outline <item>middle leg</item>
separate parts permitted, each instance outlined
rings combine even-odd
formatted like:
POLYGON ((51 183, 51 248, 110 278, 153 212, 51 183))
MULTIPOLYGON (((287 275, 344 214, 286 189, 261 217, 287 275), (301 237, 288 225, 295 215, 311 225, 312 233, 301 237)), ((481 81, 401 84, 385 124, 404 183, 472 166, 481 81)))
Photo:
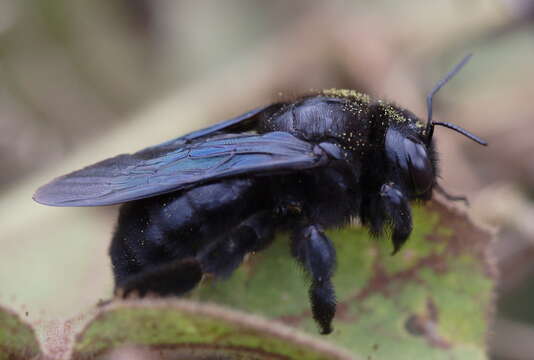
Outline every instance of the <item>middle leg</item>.
POLYGON ((331 278, 334 272, 336 260, 335 250, 331 242, 325 234, 320 226, 315 224, 302 227, 295 230, 292 237, 292 254, 299 262, 303 267, 306 272, 310 275, 312 282, 309 292, 313 316, 322 329, 322 334, 328 334, 332 332, 331 323, 336 311, 336 303, 335 294, 331 278))

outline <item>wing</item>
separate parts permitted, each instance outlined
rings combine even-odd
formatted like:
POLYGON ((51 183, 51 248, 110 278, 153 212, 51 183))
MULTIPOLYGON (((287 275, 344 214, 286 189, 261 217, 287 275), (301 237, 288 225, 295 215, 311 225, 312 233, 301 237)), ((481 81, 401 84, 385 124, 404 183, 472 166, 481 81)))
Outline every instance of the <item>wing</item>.
POLYGON ((243 132, 255 130, 259 114, 260 115, 270 116, 283 107, 286 103, 275 103, 270 105, 259 107, 234 118, 218 123, 204 129, 198 130, 183 136, 175 140, 188 140, 188 141, 214 134, 216 132, 224 131, 225 132, 243 132))
POLYGON ((190 142, 185 141, 158 147, 152 147, 133 154, 119 155, 58 178, 37 190, 33 200, 46 205, 59 206, 90 206, 111 205, 158 195, 187 188, 207 182, 240 175, 265 175, 296 171, 327 165, 332 158, 332 151, 327 147, 306 142, 284 132, 272 132, 260 135, 250 134, 220 134, 190 142))
MULTIPOLYGON (((259 117, 262 115, 267 117, 271 116, 286 105, 288 104, 285 103, 280 102, 256 108, 236 117, 220 122, 206 128, 194 131, 190 133, 157 145, 153 147, 157 151, 163 148, 175 148, 184 144, 195 140, 213 135, 218 132, 231 133, 247 132, 256 130, 259 117)), ((148 151, 153 148, 148 148, 144 151, 148 151)))

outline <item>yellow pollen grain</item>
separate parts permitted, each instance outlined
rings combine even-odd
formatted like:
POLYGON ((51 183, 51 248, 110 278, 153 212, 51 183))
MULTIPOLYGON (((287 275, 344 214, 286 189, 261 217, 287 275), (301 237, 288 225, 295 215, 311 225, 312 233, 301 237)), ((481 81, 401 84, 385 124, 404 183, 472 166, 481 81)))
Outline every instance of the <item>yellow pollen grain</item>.
MULTIPOLYGON (((348 89, 340 89, 332 88, 321 91, 323 95, 327 96, 350 99, 365 103, 370 103, 372 98, 368 95, 354 90, 348 89)), ((353 107, 353 111, 356 110, 360 110, 353 107)))

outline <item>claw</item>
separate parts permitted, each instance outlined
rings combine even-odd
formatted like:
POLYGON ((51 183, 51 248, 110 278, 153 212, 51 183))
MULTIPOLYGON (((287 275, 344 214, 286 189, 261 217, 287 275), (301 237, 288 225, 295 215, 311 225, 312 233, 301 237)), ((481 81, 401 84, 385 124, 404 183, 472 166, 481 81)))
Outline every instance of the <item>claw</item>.
POLYGON ((382 185, 380 194, 383 198, 386 212, 393 226, 393 232, 392 236, 393 248, 391 255, 395 255, 402 247, 407 240, 412 230, 412 225, 411 212, 408 201, 400 189, 399 189, 392 183, 382 185))

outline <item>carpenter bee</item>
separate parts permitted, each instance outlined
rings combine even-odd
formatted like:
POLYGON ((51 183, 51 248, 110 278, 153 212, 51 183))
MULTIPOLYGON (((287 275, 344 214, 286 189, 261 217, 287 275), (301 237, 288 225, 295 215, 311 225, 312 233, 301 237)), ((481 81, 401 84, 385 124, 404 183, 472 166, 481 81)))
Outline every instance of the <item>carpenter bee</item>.
POLYGON ((331 280, 336 262, 336 252, 324 229, 344 226, 356 218, 374 234, 380 234, 384 228, 390 230, 394 254, 403 246, 412 231, 410 201, 431 199, 434 188, 454 200, 464 199, 448 195, 437 183, 438 167, 433 135, 435 125, 445 126, 483 145, 485 141, 453 124, 432 121, 432 100, 437 91, 461 69, 469 59, 469 55, 441 80, 427 96, 428 117, 426 123, 409 111, 391 103, 351 90, 332 89, 314 93, 290 102, 279 102, 255 109, 237 117, 132 154, 119 155, 58 178, 37 190, 33 198, 39 203, 55 206, 99 206, 123 203, 109 251, 113 267, 116 291, 124 295, 134 291, 142 294, 152 292, 162 295, 181 295, 194 288, 205 273, 221 277, 229 276, 241 263, 246 254, 260 251, 271 243, 277 230, 290 232, 290 253, 312 279, 309 294, 313 316, 324 334, 329 334, 336 307, 335 294, 331 280))

